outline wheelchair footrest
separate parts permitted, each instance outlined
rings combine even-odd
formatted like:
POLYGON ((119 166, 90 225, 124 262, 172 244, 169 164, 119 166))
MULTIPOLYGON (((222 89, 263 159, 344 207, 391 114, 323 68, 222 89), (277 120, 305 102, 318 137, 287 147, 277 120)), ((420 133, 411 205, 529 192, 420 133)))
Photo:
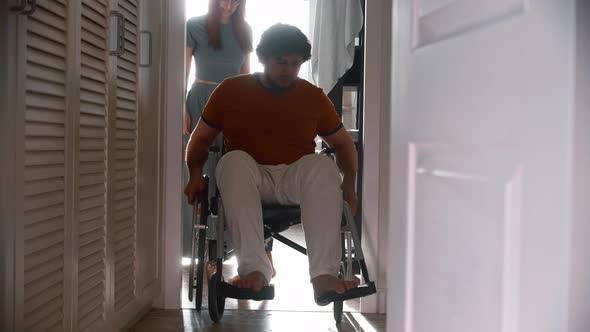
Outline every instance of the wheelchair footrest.
POLYGON ((218 291, 224 296, 228 298, 241 299, 260 301, 263 300, 270 300, 274 299, 275 292, 274 291, 274 285, 270 285, 255 293, 252 289, 239 288, 225 282, 221 282, 218 287, 218 291))
POLYGON ((339 294, 333 291, 325 293, 316 299, 316 303, 321 306, 325 306, 332 302, 337 301, 344 301, 352 299, 359 298, 366 296, 371 295, 376 293, 376 288, 374 282, 370 282, 368 283, 349 290, 343 293, 339 294))

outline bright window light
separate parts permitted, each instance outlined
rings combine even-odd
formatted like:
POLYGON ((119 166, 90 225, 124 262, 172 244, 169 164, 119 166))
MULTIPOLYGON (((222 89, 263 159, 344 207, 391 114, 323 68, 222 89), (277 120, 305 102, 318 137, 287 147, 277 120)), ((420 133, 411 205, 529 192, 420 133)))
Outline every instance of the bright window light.
MULTIPOLYGON (((181 262, 182 264, 182 266, 189 266, 191 261, 189 257, 183 257, 181 262)), ((198 264, 198 259, 195 259, 195 265, 198 264)))
MULTIPOLYGON (((235 256, 233 256, 228 259, 224 261, 224 264, 233 265, 237 266, 237 260, 235 256)), ((189 257, 183 257, 181 261, 182 266, 189 266, 191 261, 189 257)), ((195 265, 199 264, 198 263, 198 259, 195 259, 195 265)))
MULTIPOLYGON (((253 31, 253 42, 254 48, 258 45, 262 33, 269 27, 276 23, 283 23, 293 25, 297 27, 309 38, 309 1, 301 0, 247 0, 246 19, 251 26, 253 31)), ((263 68, 254 53, 251 56, 251 67, 253 72, 262 72, 263 68)), ((308 62, 306 62, 301 67, 299 75, 301 78, 308 79, 308 62)))
MULTIPOLYGON (((276 23, 283 23, 293 25, 297 27, 309 38, 309 1, 305 0, 247 0, 246 15, 246 19, 252 28, 253 36, 253 47, 255 49, 259 42, 262 33, 269 27, 276 23)), ((193 17, 205 15, 208 10, 208 0, 186 0, 186 18, 187 20, 193 17)), ((254 51, 250 56, 251 72, 263 72, 263 66, 258 61, 254 51)), ((309 62, 305 62, 301 67, 299 77, 309 80, 309 62)), ((191 84, 195 76, 194 62, 191 67, 191 71, 189 79, 191 84)))

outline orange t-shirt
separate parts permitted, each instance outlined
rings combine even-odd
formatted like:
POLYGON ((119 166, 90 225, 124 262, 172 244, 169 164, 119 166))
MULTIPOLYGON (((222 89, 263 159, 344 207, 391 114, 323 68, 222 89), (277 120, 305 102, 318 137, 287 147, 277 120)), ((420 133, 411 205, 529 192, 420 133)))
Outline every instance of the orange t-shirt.
POLYGON ((275 93, 263 87, 255 74, 247 74, 226 79, 214 90, 205 107, 202 118, 205 123, 223 131, 226 151, 241 150, 249 154, 260 164, 270 165, 291 164, 303 156, 315 152, 315 135, 326 136, 333 134, 342 127, 341 120, 331 102, 321 89, 302 79, 297 80, 294 87, 282 93, 275 93))

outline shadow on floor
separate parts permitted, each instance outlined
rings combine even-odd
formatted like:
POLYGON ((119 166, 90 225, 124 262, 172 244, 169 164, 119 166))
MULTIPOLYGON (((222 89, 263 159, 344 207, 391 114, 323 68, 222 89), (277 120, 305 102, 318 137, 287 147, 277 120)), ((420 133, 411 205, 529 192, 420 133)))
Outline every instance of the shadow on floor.
POLYGON ((358 313, 345 313, 342 323, 336 326, 331 312, 309 312, 246 310, 226 310, 220 323, 213 323, 210 319, 207 311, 198 312, 194 310, 160 310, 154 309, 129 331, 134 332, 171 332, 188 331, 261 332, 279 331, 284 332, 319 331, 366 332, 382 332, 386 331, 384 315, 365 315, 358 313))

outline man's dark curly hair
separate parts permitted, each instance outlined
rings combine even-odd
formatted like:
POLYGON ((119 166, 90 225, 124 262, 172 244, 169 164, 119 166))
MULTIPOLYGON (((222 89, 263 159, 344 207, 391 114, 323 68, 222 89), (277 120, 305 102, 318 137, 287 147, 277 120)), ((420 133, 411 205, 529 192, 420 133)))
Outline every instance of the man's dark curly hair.
POLYGON ((311 58, 311 46, 306 36, 295 26, 278 23, 269 28, 262 34, 260 42, 256 49, 256 53, 260 61, 263 62, 270 57, 272 57, 297 54, 303 56, 303 63, 311 58))

